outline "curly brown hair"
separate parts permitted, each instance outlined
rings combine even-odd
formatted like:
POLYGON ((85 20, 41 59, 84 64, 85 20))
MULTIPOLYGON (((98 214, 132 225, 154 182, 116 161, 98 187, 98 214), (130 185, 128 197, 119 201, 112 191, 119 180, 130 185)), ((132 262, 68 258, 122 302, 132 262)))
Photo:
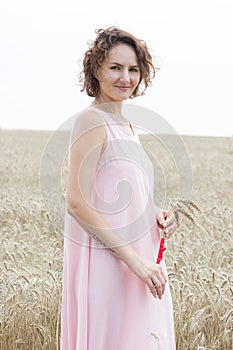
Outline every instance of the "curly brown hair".
POLYGON ((137 38, 131 34, 117 27, 112 26, 106 29, 98 29, 94 32, 98 35, 95 40, 89 43, 89 49, 85 52, 83 62, 83 69, 79 75, 79 81, 82 87, 81 91, 86 91, 87 95, 93 97, 98 96, 99 90, 99 83, 97 77, 97 72, 103 62, 107 56, 110 49, 120 43, 128 44, 133 48, 137 57, 140 71, 140 81, 130 98, 132 98, 143 95, 148 86, 152 86, 152 80, 155 76, 157 69, 153 66, 152 57, 145 42, 137 38))

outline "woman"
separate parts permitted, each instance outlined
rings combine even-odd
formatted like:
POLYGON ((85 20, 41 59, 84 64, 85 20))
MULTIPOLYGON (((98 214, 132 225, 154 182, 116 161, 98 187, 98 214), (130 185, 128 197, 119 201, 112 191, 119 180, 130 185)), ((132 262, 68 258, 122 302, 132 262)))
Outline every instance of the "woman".
POLYGON ((177 227, 174 215, 155 206, 153 199, 153 166, 141 144, 135 128, 131 124, 122 114, 123 101, 143 94, 156 73, 151 56, 145 42, 118 28, 98 29, 96 38, 84 55, 83 70, 80 79, 87 94, 94 98, 92 104, 79 113, 71 132, 66 200, 67 210, 65 217, 63 283, 61 329, 61 350, 175 350, 172 303, 167 277, 165 262, 156 263, 160 242, 159 227, 163 230, 168 239, 177 227))

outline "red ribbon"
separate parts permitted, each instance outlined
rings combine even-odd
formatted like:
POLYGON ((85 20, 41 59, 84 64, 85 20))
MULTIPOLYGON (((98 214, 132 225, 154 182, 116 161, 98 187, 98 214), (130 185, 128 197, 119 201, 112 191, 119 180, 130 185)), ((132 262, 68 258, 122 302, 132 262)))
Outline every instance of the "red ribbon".
POLYGON ((163 258, 163 254, 166 249, 165 244, 164 246, 165 242, 165 238, 163 236, 160 240, 160 245, 159 249, 158 256, 156 263, 159 264, 163 258))

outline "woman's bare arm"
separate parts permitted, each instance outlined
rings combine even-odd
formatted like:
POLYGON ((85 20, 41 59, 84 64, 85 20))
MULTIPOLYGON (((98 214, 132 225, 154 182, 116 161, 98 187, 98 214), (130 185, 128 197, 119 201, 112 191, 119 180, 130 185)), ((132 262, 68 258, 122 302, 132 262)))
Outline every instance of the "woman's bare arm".
POLYGON ((96 112, 88 111, 77 120, 72 137, 72 145, 70 149, 70 153, 66 199, 68 212, 83 228, 92 237, 103 247, 107 249, 114 255, 123 261, 129 266, 137 255, 134 249, 128 244, 126 244, 107 223, 99 213, 98 210, 91 205, 91 189, 93 185, 100 156, 106 142, 106 137, 105 124, 102 118, 96 112))

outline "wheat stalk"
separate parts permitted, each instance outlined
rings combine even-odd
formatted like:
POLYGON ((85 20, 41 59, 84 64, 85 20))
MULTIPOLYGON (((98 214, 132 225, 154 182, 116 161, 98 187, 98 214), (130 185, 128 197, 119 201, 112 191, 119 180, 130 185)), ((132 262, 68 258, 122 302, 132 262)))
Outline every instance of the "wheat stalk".
MULTIPOLYGON (((53 224, 52 217, 47 218, 44 202, 38 190, 38 176, 41 153, 50 133, 39 133, 7 131, 0 130, 0 143, 3 150, 0 159, 1 176, 0 181, 0 255, 2 264, 0 264, 0 350, 28 349, 39 350, 59 350, 63 249, 62 238, 63 228, 53 224), (28 144, 33 145, 29 149, 28 144)), ((195 236, 187 238, 191 231, 189 225, 185 226, 174 239, 169 240, 169 248, 166 254, 167 267, 173 299, 176 341, 178 350, 226 350, 233 349, 232 332, 233 305, 232 268, 233 255, 232 248, 232 217, 231 194, 229 188, 232 169, 229 148, 224 147, 224 140, 218 143, 216 137, 213 144, 199 143, 205 157, 199 156, 196 141, 190 149, 194 158, 194 186, 196 190, 195 198, 202 204, 201 223, 203 229, 195 231, 195 236), (212 153, 215 157, 208 157, 210 144, 212 153)), ((175 217, 186 220, 193 226, 192 218, 200 225, 198 205, 191 200, 182 198, 177 200, 174 194, 172 203, 175 217), (182 210, 191 217, 185 216, 182 210)), ((155 328, 150 336, 156 349, 160 343, 155 328)), ((52 202, 56 204, 56 222, 60 222, 59 205, 54 194, 52 202)), ((164 169, 170 170, 169 160, 164 159, 164 169)), ((52 155, 55 159, 59 149, 52 155)), ((168 185, 175 186, 169 179, 168 185)), ((48 182, 50 177, 48 172, 48 182)))
POLYGON ((187 199, 182 199, 176 198, 178 199, 174 199, 169 203, 168 208, 169 206, 169 211, 174 214, 178 227, 179 225, 181 220, 180 219, 180 215, 178 214, 182 214, 184 216, 196 226, 200 226, 199 225, 196 219, 197 215, 202 213, 201 210, 195 202, 191 200, 187 199))

